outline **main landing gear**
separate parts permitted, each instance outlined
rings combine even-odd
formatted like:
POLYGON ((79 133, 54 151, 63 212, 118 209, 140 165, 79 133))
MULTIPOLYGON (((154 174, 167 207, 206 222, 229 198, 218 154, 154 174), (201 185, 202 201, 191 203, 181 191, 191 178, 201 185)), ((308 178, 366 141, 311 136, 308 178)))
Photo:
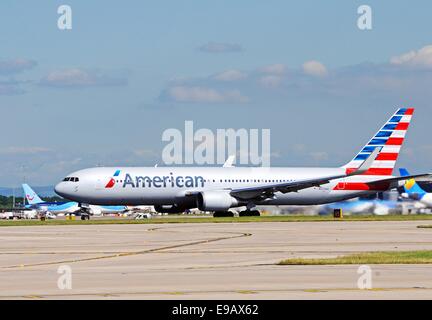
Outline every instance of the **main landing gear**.
MULTIPOLYGON (((260 216, 260 212, 257 210, 245 210, 240 212, 239 212, 238 216, 241 217, 260 216)), ((213 217, 217 218, 218 217, 234 217, 234 213, 230 211, 216 211, 218 212, 214 212, 213 217)))
POLYGON ((234 213, 230 211, 216 211, 215 213, 214 211, 213 217, 234 217, 234 213))
POLYGON ((252 216, 260 216, 260 212, 257 210, 245 210, 240 212, 239 213, 239 217, 252 216))
POLYGON ((90 220, 90 215, 86 213, 82 213, 81 216, 81 220, 90 220))

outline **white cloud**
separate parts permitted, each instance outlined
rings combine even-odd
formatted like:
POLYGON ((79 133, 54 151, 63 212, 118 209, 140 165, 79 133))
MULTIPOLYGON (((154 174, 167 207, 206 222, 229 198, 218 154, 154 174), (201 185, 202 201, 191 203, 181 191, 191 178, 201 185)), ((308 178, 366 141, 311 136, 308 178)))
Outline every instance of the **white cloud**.
POLYGON ((209 53, 220 53, 235 52, 239 52, 243 51, 243 49, 241 45, 234 43, 228 43, 214 42, 210 42, 208 43, 203 45, 198 48, 199 51, 209 53))
POLYGON ((4 148, 0 148, 0 154, 7 155, 17 155, 21 154, 23 155, 30 154, 34 154, 50 152, 51 150, 47 148, 41 147, 6 147, 4 148))
POLYGON ((324 76, 327 74, 327 70, 325 66, 321 63, 318 61, 312 60, 304 63, 302 67, 303 68, 303 72, 308 75, 317 76, 319 77, 324 76))
POLYGON ((329 155, 328 152, 320 151, 316 151, 318 152, 310 152, 310 155, 314 161, 324 161, 329 159, 329 155))
POLYGON ((35 67, 37 64, 37 62, 33 60, 23 59, 12 59, 14 60, 0 61, 0 74, 7 75, 16 74, 35 67))
POLYGON ((264 76, 259 79, 259 83, 263 86, 269 88, 273 88, 278 87, 281 83, 283 79, 281 76, 269 75, 265 76, 264 76))
POLYGON ((46 86, 67 88, 68 87, 77 87, 100 86, 112 86, 123 85, 127 84, 127 80, 119 78, 113 78, 104 74, 99 71, 95 70, 92 71, 83 69, 75 68, 69 68, 65 69, 53 71, 43 78, 41 79, 40 84, 46 86))
POLYGON ((12 81, 13 82, 0 82, 0 95, 13 95, 24 94, 25 92, 24 90, 19 87, 18 83, 16 83, 12 81))
POLYGON ((235 81, 245 79, 247 76, 247 74, 237 70, 233 69, 232 70, 228 70, 218 74, 214 76, 214 79, 221 81, 235 81))
POLYGON ((282 64, 271 64, 273 65, 269 65, 262 68, 261 69, 260 71, 263 73, 278 75, 281 75, 285 73, 287 68, 286 65, 282 64))
POLYGON ((160 157, 160 153, 159 155, 156 151, 149 149, 137 149, 132 151, 134 155, 138 156, 139 157, 146 158, 155 159, 160 157))
POLYGON ((395 56, 390 59, 390 63, 394 65, 420 66, 423 67, 432 67, 432 45, 428 45, 416 51, 414 50, 398 56, 395 56))
POLYGON ((248 98, 244 96, 237 90, 231 90, 219 91, 215 89, 203 87, 176 86, 175 86, 168 89, 168 94, 169 98, 174 100, 178 102, 213 103, 236 102, 247 102, 248 98))

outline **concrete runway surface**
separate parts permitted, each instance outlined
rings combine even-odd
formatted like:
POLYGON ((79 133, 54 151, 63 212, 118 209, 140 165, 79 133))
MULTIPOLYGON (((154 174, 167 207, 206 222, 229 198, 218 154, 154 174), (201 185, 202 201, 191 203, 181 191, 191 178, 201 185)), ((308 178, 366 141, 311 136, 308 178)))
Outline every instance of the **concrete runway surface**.
POLYGON ((418 229, 418 225, 431 223, 427 221, 340 222, 213 223, 173 224, 38 226, 30 227, 1 227, 0 232, 0 299, 228 299, 432 299, 432 265, 371 265, 373 290, 361 290, 356 286, 359 276, 357 265, 319 266, 279 266, 274 264, 285 258, 294 257, 329 257, 361 251, 432 249, 432 229, 418 229), (57 272, 71 270, 71 289, 59 289, 58 282, 65 284, 64 275, 57 272))

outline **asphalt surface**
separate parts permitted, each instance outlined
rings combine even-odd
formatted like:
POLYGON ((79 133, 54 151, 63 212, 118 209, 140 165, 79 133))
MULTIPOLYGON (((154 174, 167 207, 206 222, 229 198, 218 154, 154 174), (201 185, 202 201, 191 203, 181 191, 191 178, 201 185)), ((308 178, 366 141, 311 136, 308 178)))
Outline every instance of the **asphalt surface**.
POLYGON ((427 221, 387 221, 375 222, 334 222, 217 223, 117 225, 91 225, 8 227, 0 227, 0 299, 224 299, 432 299, 432 265, 370 265, 372 290, 365 290, 358 287, 359 276, 358 265, 317 266, 280 266, 275 264, 283 259, 293 257, 330 257, 362 251, 387 250, 432 250, 432 229, 419 229, 418 225, 431 223, 427 221))

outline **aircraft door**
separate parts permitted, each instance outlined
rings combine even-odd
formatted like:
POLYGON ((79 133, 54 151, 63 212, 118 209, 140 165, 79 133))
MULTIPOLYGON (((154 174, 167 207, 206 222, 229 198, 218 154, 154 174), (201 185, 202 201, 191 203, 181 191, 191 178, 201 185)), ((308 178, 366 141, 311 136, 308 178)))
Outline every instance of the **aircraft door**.
POLYGON ((100 178, 99 177, 96 181, 95 185, 95 189, 98 190, 103 190, 106 183, 105 181, 104 181, 100 178))
POLYGON ((346 182, 345 179, 340 179, 337 184, 337 189, 340 190, 345 190, 346 186, 346 182))

